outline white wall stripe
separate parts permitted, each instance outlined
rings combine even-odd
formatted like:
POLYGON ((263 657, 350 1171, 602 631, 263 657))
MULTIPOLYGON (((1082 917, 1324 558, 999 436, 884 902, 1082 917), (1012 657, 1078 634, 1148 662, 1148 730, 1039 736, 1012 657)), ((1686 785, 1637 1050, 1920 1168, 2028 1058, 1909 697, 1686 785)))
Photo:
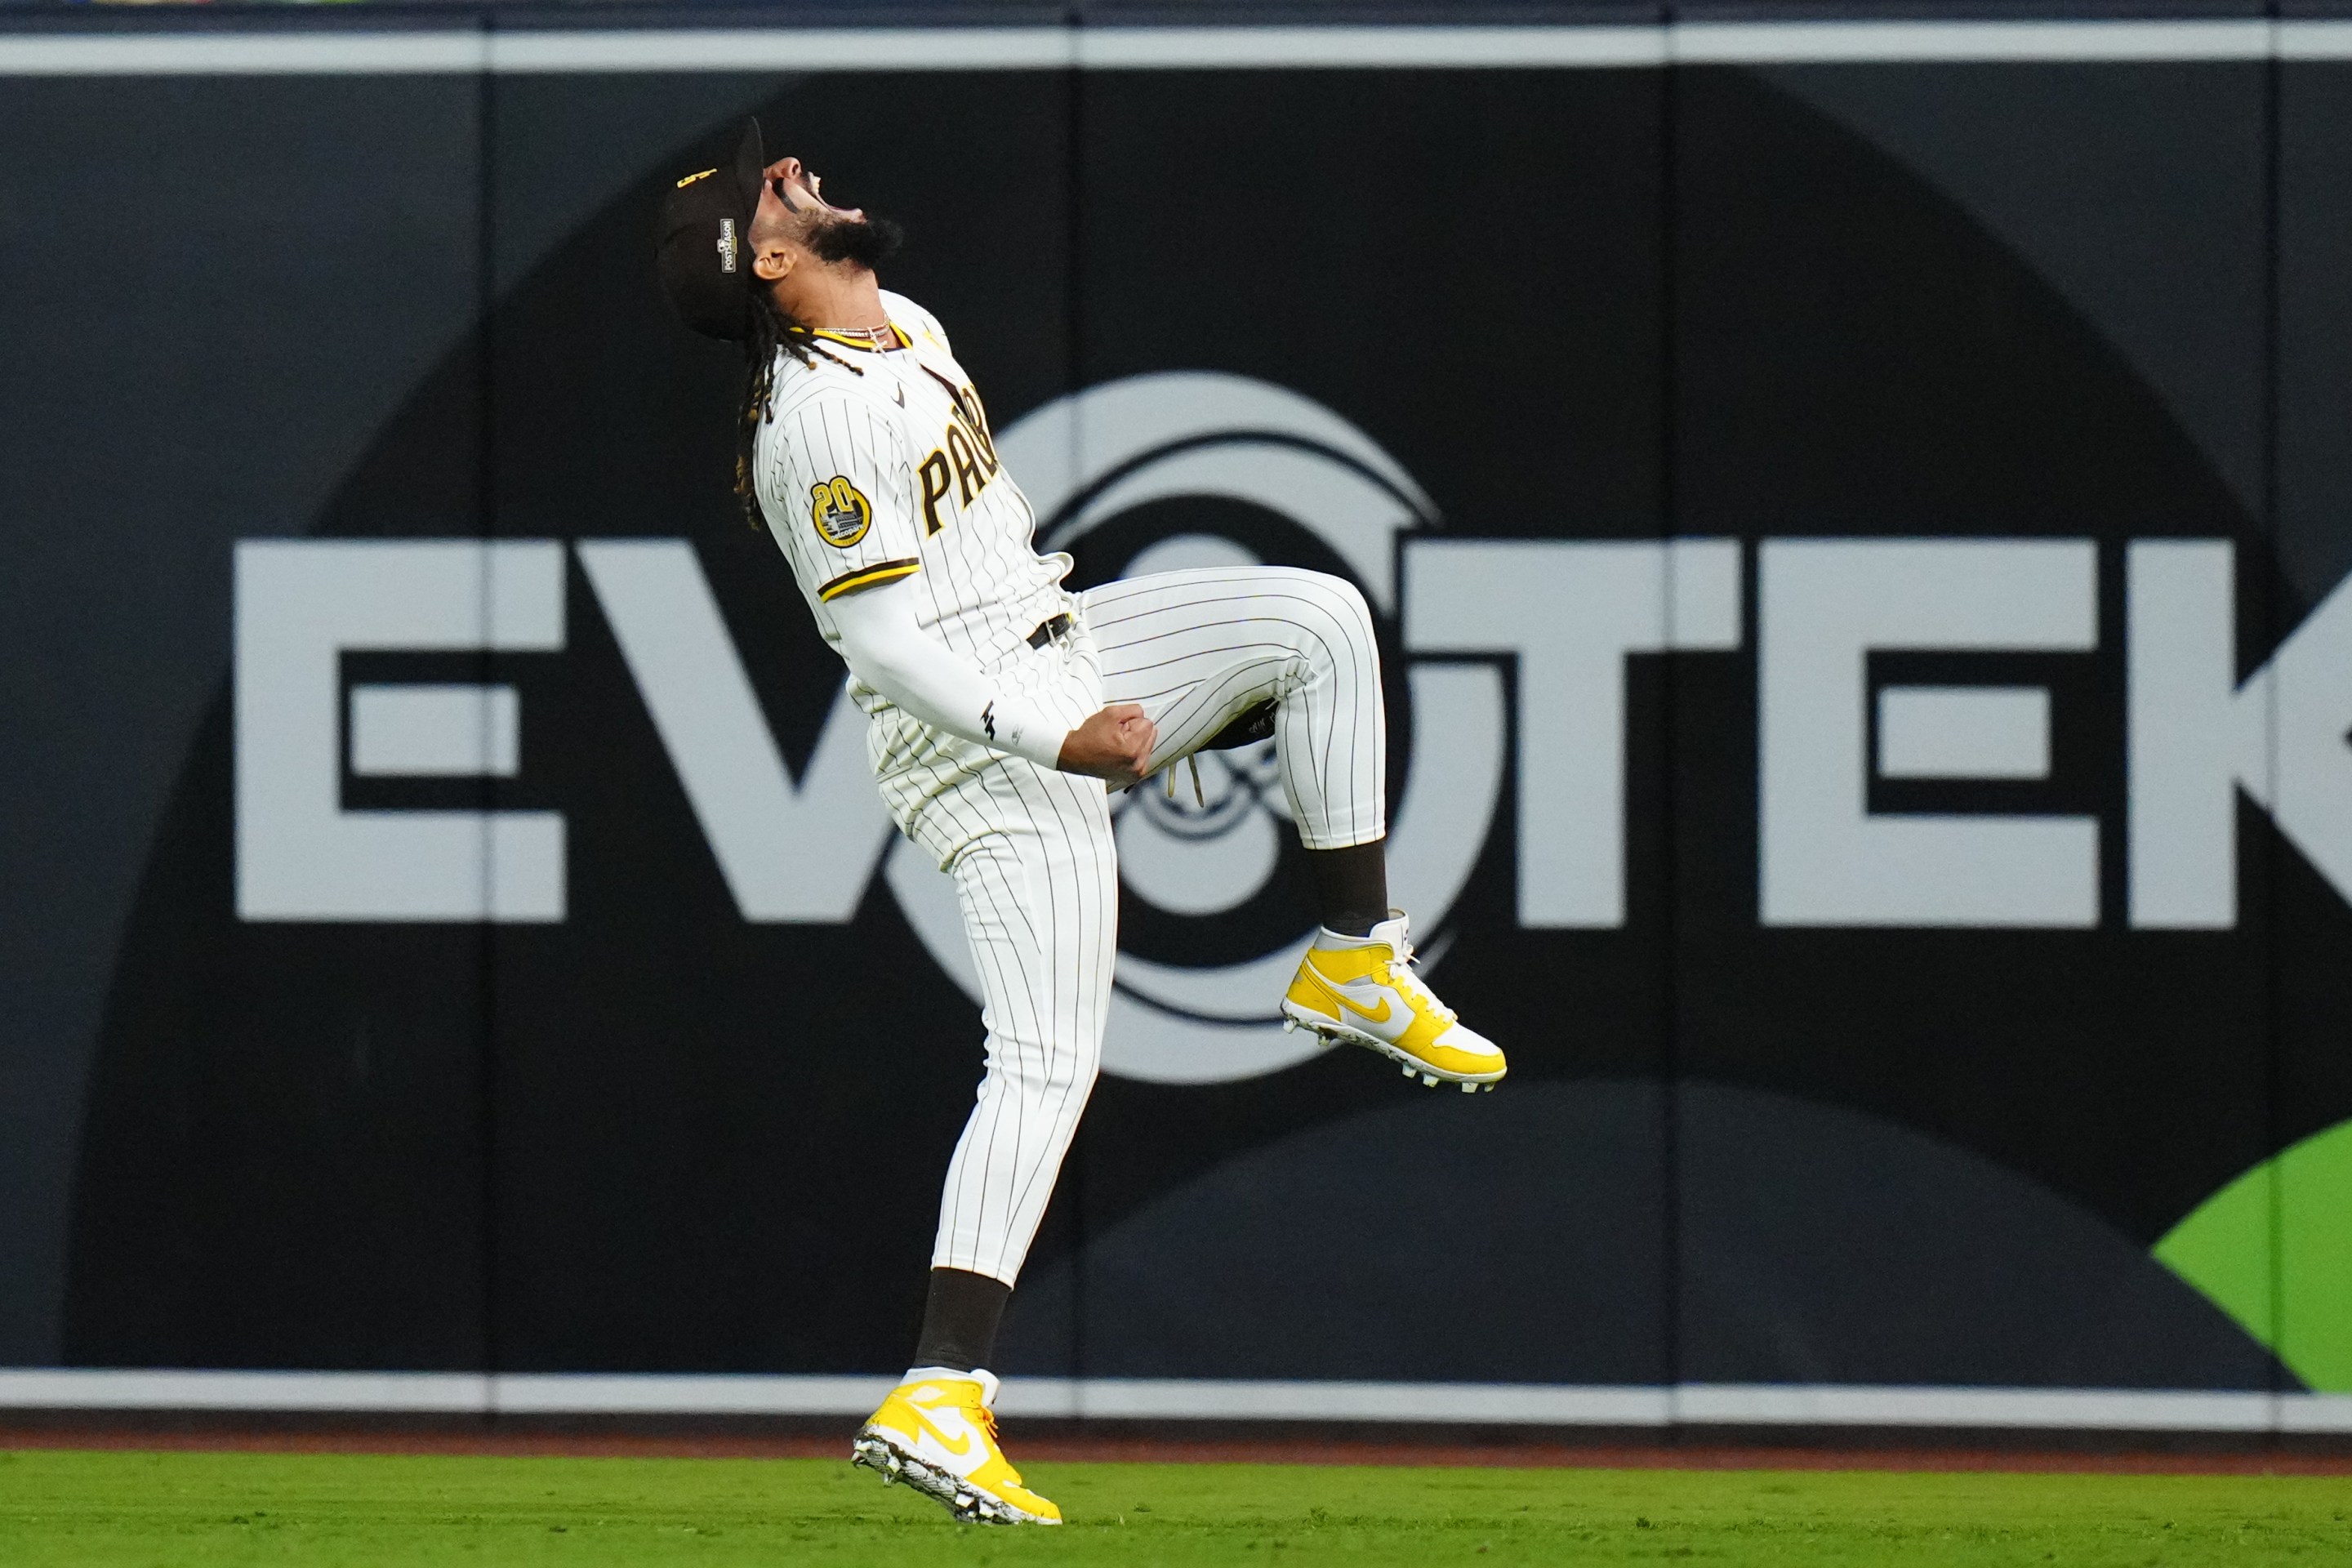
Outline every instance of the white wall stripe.
POLYGON ((2053 20, 2008 23, 1888 22, 1753 24, 1685 24, 1673 28, 1672 58, 1682 64, 1777 64, 2238 60, 2263 58, 2273 47, 2273 25, 2264 21, 2073 22, 2053 20))
MULTIPOLYGON (((1749 1384, 1640 1385, 1018 1378, 1006 1380, 999 1406, 1009 1416, 1139 1420, 1263 1420, 1661 1428, 1676 1425, 2238 1433, 2337 1433, 2352 1431, 2352 1395, 2179 1391, 1749 1384)), ((0 1368, 0 1410, 270 1412, 363 1414, 861 1416, 880 1403, 890 1376, 251 1372, 0 1368)))
POLYGON ((239 1372, 157 1370, 0 1369, 0 1408, 28 1409, 239 1411, 476 1414, 488 1410, 493 1379, 480 1373, 394 1373, 239 1372))
POLYGON ((1666 64, 1737 65, 2116 62, 2352 59, 2352 22, 2099 21, 1679 24, 1664 26, 1479 26, 847 28, 277 31, 0 34, 0 76, 394 75, 849 71, 853 70, 1384 68, 1613 68, 1666 64))
POLYGON ((2352 1394, 2288 1395, 2280 1401, 2279 1430, 2290 1433, 2352 1433, 2352 1394))
POLYGON ((1258 1381, 1016 1379, 1007 1381, 999 1403, 1005 1415, 1104 1419, 1343 1421, 1660 1427, 1669 1423, 1670 1391, 1654 1387, 1520 1384, 1258 1381))
POLYGON ((2352 58, 2352 21, 2305 21, 2282 24, 2277 28, 2277 51, 2281 58, 2291 60, 2340 60, 2352 58))
POLYGON ((0 35, 0 74, 18 76, 430 75, 475 73, 487 64, 486 34, 472 29, 405 32, 263 32, 0 35))
POLYGON ((1013 28, 655 29, 502 31, 489 34, 488 57, 493 70, 511 74, 930 69, 1059 69, 1074 63, 1073 33, 1065 27, 1013 28))
POLYGON ((893 1376, 829 1376, 505 1374, 486 1380, 488 1407, 501 1415, 761 1415, 864 1416, 876 1409, 896 1381, 893 1376))
POLYGON ((2103 1429, 2251 1432, 2271 1429, 2277 1415, 2275 1396, 2262 1393, 1877 1387, 1826 1385, 1683 1385, 1675 1391, 1675 1418, 1685 1424, 2103 1429))
POLYGON ((1076 32, 1079 64, 1098 69, 1284 68, 1614 68, 1664 65, 1668 56, 1670 29, 1658 26, 1364 26, 1087 28, 1076 32))

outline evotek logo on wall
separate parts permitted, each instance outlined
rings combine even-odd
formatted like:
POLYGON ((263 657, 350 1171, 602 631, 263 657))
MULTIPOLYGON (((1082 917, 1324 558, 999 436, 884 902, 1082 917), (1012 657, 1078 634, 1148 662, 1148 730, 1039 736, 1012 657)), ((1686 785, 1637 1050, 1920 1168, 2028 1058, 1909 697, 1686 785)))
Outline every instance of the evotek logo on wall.
MULTIPOLYGON (((1746 572, 1755 573, 1759 918, 1772 926, 2088 928, 2101 922, 2099 823, 2094 816, 1874 813, 1869 785, 1877 779, 2034 780, 2052 774, 2053 696, 2047 687, 1871 684, 1871 656, 1901 649, 2090 655, 2120 637, 2126 686, 2126 921, 2136 928, 2226 929, 2237 922, 2236 793, 2256 801, 2340 893, 2352 892, 2352 597, 2340 586, 2249 677, 2237 672, 2232 547, 2226 541, 2141 540, 2124 546, 2125 626, 2099 626, 2097 545, 2090 540, 1936 538, 1594 541, 1465 538, 1434 530, 1434 507, 1402 467, 1339 415, 1285 389, 1233 375, 1171 373, 1099 385, 1037 410, 1003 433, 999 447, 1044 518, 1040 548, 1066 548, 1108 520, 1174 496, 1222 496, 1271 510, 1312 533, 1343 563, 1408 651, 1413 740, 1391 837, 1391 885, 1425 930, 1444 919, 1488 836, 1516 750, 1517 921, 1528 928, 1607 929, 1625 923, 1626 660, 1654 653, 1725 654, 1745 644, 1746 572)), ((520 698, 509 685, 343 684, 342 654, 383 650, 561 651, 566 546, 556 541, 250 541, 236 552, 236 903, 247 921, 560 921, 566 914, 565 822, 559 811, 346 810, 344 776, 512 776, 520 771, 520 698)), ((661 537, 572 545, 744 920, 845 922, 878 868, 932 956, 977 996, 950 884, 890 829, 866 769, 863 717, 839 698, 798 778, 784 763, 691 545, 661 537)), ((1208 921, 1254 897, 1274 874, 1284 807, 1266 744, 1203 757, 1202 793, 1136 790, 1119 806, 1123 872, 1131 890, 1164 911, 1208 921)), ((1266 1072, 1312 1052, 1255 1005, 1278 994, 1307 933, 1244 963, 1193 968, 1123 952, 1107 1068, 1157 1081, 1206 1081, 1266 1072)), ((1160 539, 1129 561, 1129 573, 1252 559, 1238 541, 1198 531, 1160 539)))

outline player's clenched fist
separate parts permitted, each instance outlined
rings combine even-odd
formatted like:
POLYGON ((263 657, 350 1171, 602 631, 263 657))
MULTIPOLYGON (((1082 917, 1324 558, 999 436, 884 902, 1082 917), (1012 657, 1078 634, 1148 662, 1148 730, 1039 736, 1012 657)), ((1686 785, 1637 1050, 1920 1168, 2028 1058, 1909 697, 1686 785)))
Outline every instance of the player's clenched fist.
POLYGON ((1157 740, 1156 728, 1139 704, 1123 703, 1108 706, 1068 731, 1063 742, 1058 762, 1060 771, 1103 778, 1114 789, 1126 789, 1148 774, 1151 753, 1157 740))

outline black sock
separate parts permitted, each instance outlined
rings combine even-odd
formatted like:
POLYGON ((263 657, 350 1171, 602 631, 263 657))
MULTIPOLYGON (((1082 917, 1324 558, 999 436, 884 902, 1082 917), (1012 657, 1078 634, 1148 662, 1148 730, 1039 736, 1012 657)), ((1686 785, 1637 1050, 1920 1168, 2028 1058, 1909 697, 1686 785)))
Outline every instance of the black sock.
POLYGON ((992 1358, 996 1333, 1013 1287, 988 1276, 952 1268, 936 1268, 930 1271, 925 1315, 912 1365, 967 1372, 985 1368, 992 1358))
POLYGON ((1342 848, 1306 852, 1312 871, 1319 920, 1324 927, 1340 935, 1368 937, 1374 926, 1391 917, 1385 873, 1385 839, 1342 848))

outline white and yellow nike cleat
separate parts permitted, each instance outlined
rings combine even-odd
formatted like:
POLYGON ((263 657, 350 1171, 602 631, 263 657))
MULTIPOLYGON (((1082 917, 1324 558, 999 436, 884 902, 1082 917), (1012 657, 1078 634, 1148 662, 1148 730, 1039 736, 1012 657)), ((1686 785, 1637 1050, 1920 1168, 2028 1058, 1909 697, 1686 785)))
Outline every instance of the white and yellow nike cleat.
POLYGON ((1412 969, 1412 952, 1403 914, 1395 911, 1365 939, 1346 938, 1324 930, 1304 957, 1282 1004, 1286 1029, 1309 1027, 1329 1041, 1360 1045, 1401 1062, 1404 1074, 1433 1087, 1441 1079, 1460 1084, 1465 1093, 1492 1088, 1508 1070, 1502 1050, 1461 1023, 1412 969))
POLYGON ((992 1407, 999 1381, 986 1371, 961 1373, 940 1369, 919 1369, 893 1391, 858 1432, 853 1446, 852 1462, 877 1470, 887 1484, 902 1480, 940 1501, 964 1522, 1060 1524, 1063 1519, 1056 1504, 1029 1490, 999 1446, 992 1407))

